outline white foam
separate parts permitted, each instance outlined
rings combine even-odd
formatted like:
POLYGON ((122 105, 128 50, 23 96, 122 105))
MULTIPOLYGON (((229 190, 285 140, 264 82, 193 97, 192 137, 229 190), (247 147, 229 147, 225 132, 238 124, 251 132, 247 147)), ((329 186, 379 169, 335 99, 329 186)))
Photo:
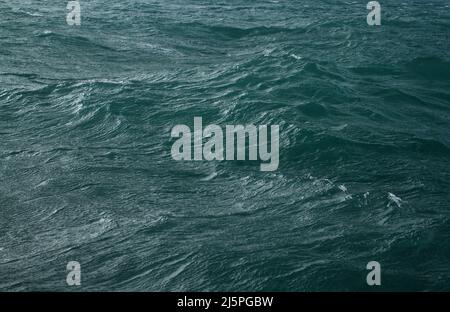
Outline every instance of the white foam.
POLYGON ((345 193, 347 192, 347 187, 346 189, 345 185, 340 185, 337 187, 345 193))
POLYGON ((201 181, 209 181, 213 179, 218 175, 217 172, 214 172, 212 173, 206 177, 201 179, 201 181))
POLYGON ((394 194, 389 192, 388 193, 388 199, 391 200, 389 201, 394 203, 398 206, 396 207, 401 207, 402 199, 394 194))

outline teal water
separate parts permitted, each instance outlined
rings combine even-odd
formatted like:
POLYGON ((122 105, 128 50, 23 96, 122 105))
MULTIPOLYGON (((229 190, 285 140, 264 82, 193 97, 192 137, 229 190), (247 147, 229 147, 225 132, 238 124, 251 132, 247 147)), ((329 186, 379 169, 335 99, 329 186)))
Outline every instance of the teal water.
POLYGON ((382 26, 370 27, 366 24, 367 1, 259 0, 250 1, 168 0, 81 1, 82 26, 70 28, 65 21, 66 1, 0 0, 0 291, 48 290, 233 291, 450 290, 450 5, 448 1, 382 1, 382 26), (224 124, 280 124, 280 166, 276 172, 261 172, 256 162, 175 162, 171 157, 171 128, 177 124, 192 124, 194 116, 202 116, 205 123, 224 124), (373 289, 366 284, 366 264, 373 259, 381 263, 382 285, 373 289), (83 285, 77 288, 66 286, 67 262, 80 261, 83 285))

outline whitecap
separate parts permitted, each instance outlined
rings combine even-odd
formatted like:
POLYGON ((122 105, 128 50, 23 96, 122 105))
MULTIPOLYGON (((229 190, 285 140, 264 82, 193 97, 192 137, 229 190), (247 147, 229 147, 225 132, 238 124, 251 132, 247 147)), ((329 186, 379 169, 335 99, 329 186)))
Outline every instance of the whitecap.
POLYGON ((34 187, 37 188, 43 187, 48 185, 49 181, 50 180, 45 180, 41 182, 34 187))
POLYGON ((218 175, 217 172, 214 172, 212 173, 206 177, 202 178, 201 181, 209 181, 213 179, 218 175))
POLYGON ((388 193, 388 198, 390 201, 391 202, 387 205, 390 205, 390 203, 394 203, 398 206, 396 207, 401 207, 402 199, 394 194, 389 192, 388 193))
POLYGON ((275 48, 271 48, 273 49, 266 49, 263 51, 263 55, 266 57, 270 56, 272 53, 273 52, 275 51, 275 48))
POLYGON ((334 131, 340 131, 344 129, 349 125, 346 124, 344 124, 342 125, 336 126, 334 127, 329 128, 334 131))

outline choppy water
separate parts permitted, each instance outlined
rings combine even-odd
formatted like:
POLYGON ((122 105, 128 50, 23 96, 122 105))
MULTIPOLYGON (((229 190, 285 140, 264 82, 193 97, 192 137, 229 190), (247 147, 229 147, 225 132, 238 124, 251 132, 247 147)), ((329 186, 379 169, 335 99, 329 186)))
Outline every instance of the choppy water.
POLYGON ((277 290, 300 291, 335 290, 372 290, 366 284, 366 262, 378 260, 382 268, 382 286, 377 290, 450 290, 450 5, 448 1, 382 1, 382 26, 368 27, 366 1, 260 0, 251 1, 167 0, 82 1, 82 27, 69 27, 65 22, 66 1, 0 0, 0 290, 74 290, 66 285, 66 263, 73 260, 81 262, 82 286, 75 290, 223 290, 277 290), (281 128, 280 165, 277 171, 264 174, 254 162, 175 162, 170 155, 170 129, 177 124, 192 124, 193 116, 202 116, 206 124, 279 124, 281 128))

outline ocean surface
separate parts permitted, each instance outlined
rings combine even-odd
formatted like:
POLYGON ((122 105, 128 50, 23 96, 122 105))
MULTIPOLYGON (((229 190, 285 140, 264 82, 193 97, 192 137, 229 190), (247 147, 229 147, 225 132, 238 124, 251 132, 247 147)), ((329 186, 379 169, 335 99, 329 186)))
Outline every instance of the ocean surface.
POLYGON ((367 1, 270 0, 166 0, 81 1, 81 26, 66 25, 67 1, 0 0, 0 291, 318 291, 407 291, 450 290, 450 1, 381 0, 381 26, 367 26, 367 1), (194 116, 202 116, 204 124, 280 125, 280 163, 277 171, 261 172, 256 161, 174 161, 171 156, 171 129, 178 124, 192 125, 194 116), (370 288, 366 282, 368 261, 379 261, 383 285, 370 288), (66 283, 68 261, 80 262, 82 286, 69 287, 66 283))

